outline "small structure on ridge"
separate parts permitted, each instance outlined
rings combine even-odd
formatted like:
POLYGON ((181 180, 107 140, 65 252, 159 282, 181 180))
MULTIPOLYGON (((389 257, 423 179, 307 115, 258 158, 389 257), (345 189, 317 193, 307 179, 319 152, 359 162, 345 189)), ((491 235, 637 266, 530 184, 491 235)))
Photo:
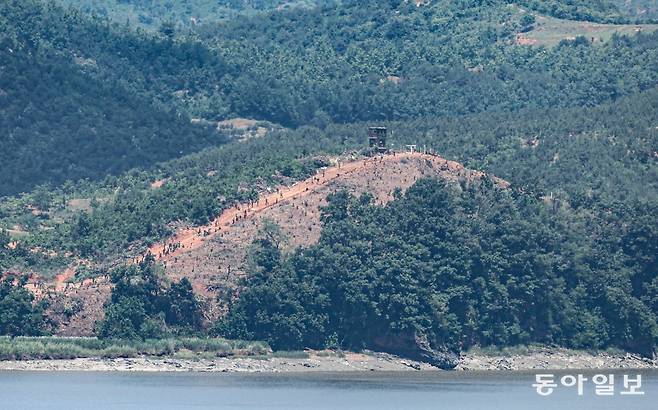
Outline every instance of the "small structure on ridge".
POLYGON ((389 151, 386 145, 387 131, 387 127, 368 127, 368 135, 369 147, 376 148, 379 153, 385 153, 389 151))

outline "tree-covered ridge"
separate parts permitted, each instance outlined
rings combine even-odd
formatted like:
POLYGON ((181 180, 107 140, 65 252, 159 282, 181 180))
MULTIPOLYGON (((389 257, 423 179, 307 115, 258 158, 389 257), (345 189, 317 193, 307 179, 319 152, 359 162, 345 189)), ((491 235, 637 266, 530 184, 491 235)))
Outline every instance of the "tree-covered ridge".
MULTIPOLYGON (((330 125, 323 130, 311 127, 273 130, 265 137, 206 150, 158 165, 156 170, 127 173, 117 178, 109 177, 100 183, 85 182, 53 189, 40 189, 22 197, 4 201, 0 207, 0 226, 9 229, 16 225, 29 232, 29 236, 21 239, 23 249, 33 247, 64 250, 88 257, 102 258, 122 252, 136 243, 149 243, 169 235, 174 221, 201 225, 235 202, 244 202, 269 185, 303 178, 323 163, 312 158, 318 155, 334 155, 364 146, 365 123, 330 125), (72 199, 85 199, 91 202, 87 213, 73 212, 68 203, 72 199), (162 187, 153 190, 151 183, 156 180, 166 181, 162 187), (49 213, 36 215, 31 210, 36 207, 49 213)), ((407 143, 426 144, 447 157, 506 179, 535 197, 551 196, 561 204, 585 215, 605 213, 609 206, 636 200, 655 202, 658 197, 656 158, 654 153, 658 150, 658 132, 653 121, 658 114, 658 91, 654 90, 598 107, 543 111, 525 110, 514 113, 480 114, 457 118, 420 119, 412 121, 384 123, 392 132, 391 143, 398 147, 407 143)), ((44 265, 38 254, 28 254, 27 265, 44 265)))
POLYGON ((343 2, 337 7, 331 5, 226 23, 199 30, 205 43, 214 43, 225 59, 241 68, 230 98, 236 109, 251 112, 253 116, 293 125, 301 123, 348 122, 359 120, 405 119, 441 115, 461 115, 475 112, 586 105, 590 106, 653 86, 657 77, 648 69, 655 57, 656 35, 644 35, 632 40, 616 38, 600 47, 592 47, 585 38, 550 49, 512 46, 516 34, 523 29, 522 14, 503 2, 471 3, 448 1, 417 8, 409 3, 343 2), (615 78, 626 78, 631 82, 624 86, 615 78), (244 44, 243 38, 250 38, 249 44, 244 44))
POLYGON ((222 119, 234 116, 264 119, 290 126, 310 124, 323 128, 332 122, 398 120, 533 108, 591 106, 653 87, 658 82, 654 69, 658 34, 641 34, 632 38, 618 37, 598 47, 582 39, 549 49, 513 46, 514 35, 525 27, 518 9, 503 2, 435 2, 419 8, 409 3, 350 2, 330 3, 310 9, 295 9, 208 26, 195 33, 179 36, 166 30, 156 34, 130 30, 126 26, 34 0, 22 1, 12 0, 0 4, 3 68, 0 98, 6 106, 1 132, 8 137, 1 152, 5 174, 0 193, 20 192, 45 181, 57 184, 68 179, 92 178, 159 161, 219 142, 210 132, 190 125, 187 117, 222 119))
POLYGON ((525 27, 518 9, 502 1, 464 3, 452 0, 419 7, 404 2, 382 5, 375 1, 330 3, 310 9, 295 9, 218 24, 211 24, 195 33, 172 40, 168 31, 159 36, 127 32, 124 27, 99 18, 90 19, 52 7, 39 7, 31 2, 6 6, 12 21, 29 23, 19 26, 21 33, 69 54, 73 52, 96 62, 97 68, 90 73, 105 81, 120 78, 123 83, 162 104, 185 112, 194 117, 217 119, 233 116, 263 119, 287 125, 318 124, 363 120, 400 119, 535 107, 592 105, 656 85, 655 73, 649 69, 655 57, 655 35, 643 35, 633 40, 617 39, 600 47, 592 47, 583 41, 551 49, 536 49, 511 45, 515 35, 525 27))
POLYGON ((540 13, 562 19, 597 22, 600 23, 627 23, 656 22, 656 17, 655 10, 656 6, 654 1, 648 0, 606 0, 584 1, 562 0, 515 0, 514 3, 540 13))
POLYGON ((552 195, 576 208, 590 209, 612 201, 624 202, 640 198, 647 201, 658 201, 658 156, 658 130, 655 119, 658 114, 658 89, 653 89, 611 103, 589 108, 538 110, 524 110, 511 113, 486 113, 457 118, 448 117, 389 123, 401 143, 425 143, 449 157, 455 158, 474 169, 481 169, 498 176, 539 195, 552 195))
POLYGON ((310 0, 182 0, 175 1, 157 0, 54 0, 59 4, 76 8, 83 12, 109 18, 120 23, 128 23, 132 26, 136 26, 154 30, 167 25, 182 27, 193 27, 197 25, 237 18, 242 15, 293 7, 311 7, 314 2, 310 0))
POLYGON ((537 342, 577 348, 601 348, 616 346, 651 356, 658 341, 655 256, 657 206, 638 205, 637 213, 622 207, 597 220, 574 217, 569 211, 532 198, 523 193, 499 188, 487 181, 451 185, 437 180, 422 180, 386 207, 373 206, 368 195, 356 199, 343 192, 331 196, 323 214, 324 229, 317 245, 299 250, 289 257, 281 255, 274 240, 259 239, 256 253, 259 267, 245 282, 246 287, 216 330, 228 336, 267 340, 273 347, 286 349, 306 347, 381 348, 389 340, 424 338, 434 347, 447 346, 456 351, 475 345, 508 345, 537 342), (626 218, 641 216, 632 226, 625 223, 626 218))
POLYGON ((83 57, 77 47, 66 48, 66 52, 57 48, 59 41, 67 42, 61 33, 55 34, 57 24, 46 21, 57 16, 43 9, 43 22, 28 13, 32 10, 30 2, 3 2, 0 8, 0 58, 2 66, 0 74, 0 132, 2 136, 0 196, 28 190, 38 184, 58 185, 66 181, 87 178, 97 179, 122 172, 135 167, 143 167, 223 142, 223 137, 199 125, 192 125, 189 119, 162 105, 156 106, 151 98, 123 82, 119 75, 111 79, 91 75, 97 68, 97 60, 83 57), (37 27, 53 35, 48 41, 38 36, 37 27), (9 11, 24 10, 21 15, 9 11))
MULTIPOLYGON (((164 23, 174 23, 180 26, 189 27, 231 19, 258 12, 278 10, 300 6, 307 7, 330 5, 336 6, 342 3, 338 1, 298 0, 181 0, 173 3, 163 0, 54 0, 59 4, 75 7, 83 12, 107 17, 120 23, 128 22, 132 25, 153 29, 159 27, 164 23)), ((582 1, 560 0, 506 0, 507 3, 518 5, 543 14, 565 19, 611 23, 645 21, 655 18, 656 4, 650 0, 598 0, 582 1)), ((407 0, 388 2, 394 5, 416 2, 407 0)), ((462 2, 464 6, 475 4, 462 2)), ((492 0, 485 4, 494 4, 492 0)), ((427 7, 426 3, 419 7, 427 7)))

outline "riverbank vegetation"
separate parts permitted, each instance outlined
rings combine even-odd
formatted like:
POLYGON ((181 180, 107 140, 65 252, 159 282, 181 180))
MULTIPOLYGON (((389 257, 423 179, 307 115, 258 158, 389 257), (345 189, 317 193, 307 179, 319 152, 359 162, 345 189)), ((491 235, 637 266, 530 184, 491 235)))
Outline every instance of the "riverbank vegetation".
POLYGON ((199 358, 238 357, 246 356, 259 357, 269 354, 270 349, 266 343, 260 342, 232 340, 217 338, 197 338, 189 337, 140 340, 106 340, 95 338, 65 337, 16 337, 12 338, 2 336, 0 340, 0 360, 60 359, 89 358, 126 358, 146 356, 161 357, 179 357, 188 359, 199 358))
POLYGON ((44 314, 46 304, 43 300, 37 301, 34 295, 23 286, 26 284, 26 277, 22 276, 7 275, 0 282, 0 335, 21 336, 21 335, 32 336, 44 335, 51 331, 53 324, 48 321, 44 314))
POLYGON ((98 334, 102 339, 138 340, 162 338, 172 334, 201 334, 203 325, 203 316, 200 305, 187 278, 168 284, 164 282, 157 269, 152 254, 138 264, 118 268, 113 271, 111 275, 113 285, 111 297, 106 306, 104 318, 98 325, 98 334))

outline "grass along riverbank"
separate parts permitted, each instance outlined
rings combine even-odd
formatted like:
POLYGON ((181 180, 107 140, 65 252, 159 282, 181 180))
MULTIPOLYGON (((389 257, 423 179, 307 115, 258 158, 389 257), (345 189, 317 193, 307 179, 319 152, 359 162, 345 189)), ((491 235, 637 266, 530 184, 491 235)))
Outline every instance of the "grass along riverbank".
MULTIPOLYGON (((178 371, 229 372, 383 371, 438 370, 430 365, 388 354, 368 351, 358 353, 343 351, 272 351, 267 343, 217 338, 174 338, 140 341, 103 340, 95 338, 57 337, 0 337, 0 370, 58 371, 178 371)), ((583 351, 537 345, 500 348, 473 348, 462 354, 456 370, 466 371, 564 369, 627 369, 658 368, 658 361, 618 350, 594 351, 583 351)))
POLYGON ((267 343, 254 341, 229 340, 220 338, 173 338, 139 341, 117 340, 102 340, 97 338, 75 337, 10 337, 2 336, 0 340, 0 360, 66 359, 87 358, 132 358, 145 356, 164 357, 179 357, 188 359, 197 358, 208 358, 238 356, 261 356, 269 354, 271 350, 267 343))

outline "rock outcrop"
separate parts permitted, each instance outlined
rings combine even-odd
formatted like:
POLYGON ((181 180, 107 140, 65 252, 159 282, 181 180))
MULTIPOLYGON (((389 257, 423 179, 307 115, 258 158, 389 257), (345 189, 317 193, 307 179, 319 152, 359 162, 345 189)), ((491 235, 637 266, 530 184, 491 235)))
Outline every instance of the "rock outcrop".
POLYGON ((440 346, 432 346, 426 335, 416 332, 413 334, 391 334, 384 336, 375 338, 372 344, 372 349, 383 351, 410 359, 428 363, 438 368, 446 370, 452 370, 459 364, 459 354, 453 351, 444 345, 440 346))

